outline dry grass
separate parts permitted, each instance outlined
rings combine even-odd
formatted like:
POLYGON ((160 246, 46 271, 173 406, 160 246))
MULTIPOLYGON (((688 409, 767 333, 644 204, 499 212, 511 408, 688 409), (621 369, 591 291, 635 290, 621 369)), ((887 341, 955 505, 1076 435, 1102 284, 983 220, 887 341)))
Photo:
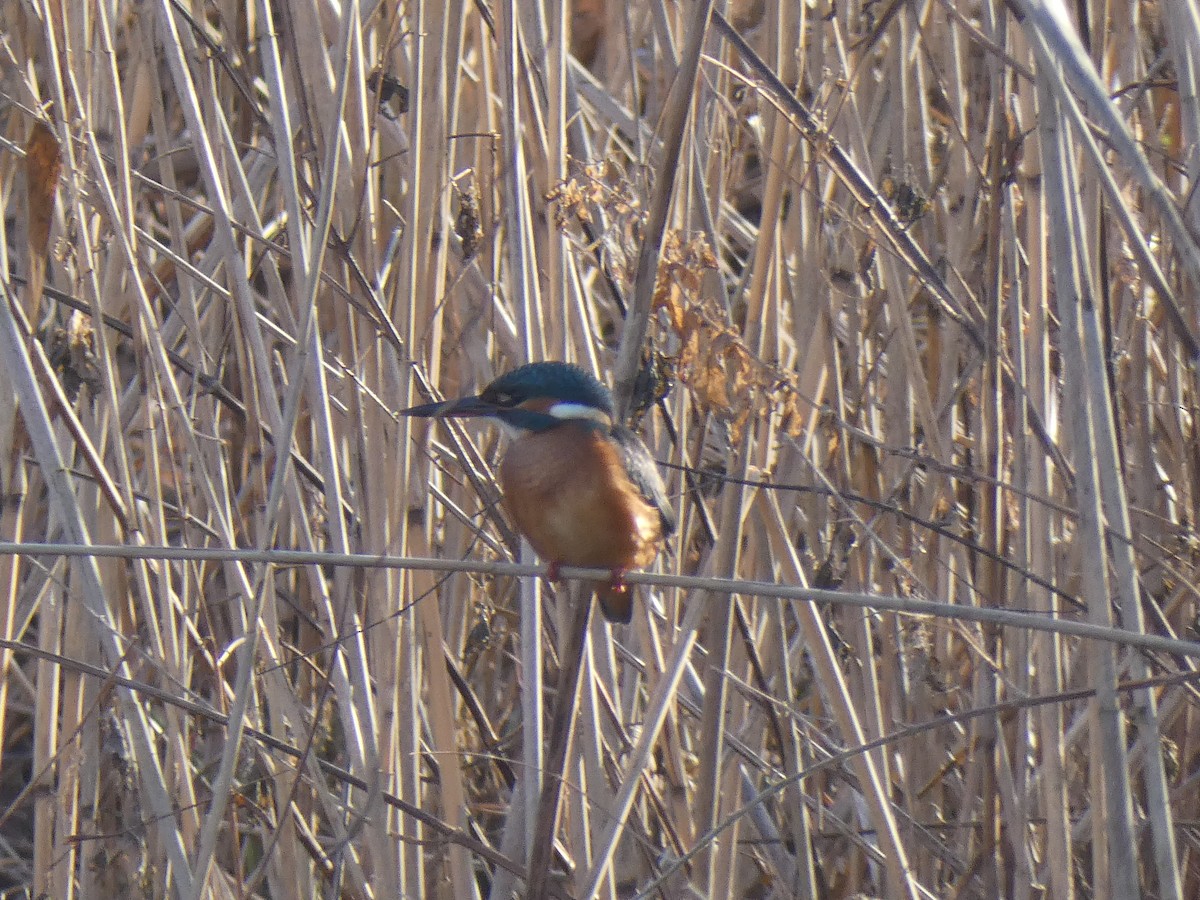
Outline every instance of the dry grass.
POLYGON ((1089 51, 1040 3, 715 3, 686 0, 577 2, 571 22, 530 2, 103 4, 3 0, 0 40, 0 200, 3 204, 0 429, 0 732, 0 897, 827 897, 1200 897, 1200 721, 1193 636, 1200 598, 1200 444, 1196 424, 1200 262, 1200 17, 1188 2, 1076 3, 1089 51), (519 361, 568 357, 610 379, 666 470, 682 523, 661 570, 640 593, 632 626, 573 633, 579 606, 530 577, 490 476, 501 442, 487 427, 431 427, 395 417, 404 405, 472 389, 519 361), (11 547, 12 542, 123 547, 100 557, 11 547))

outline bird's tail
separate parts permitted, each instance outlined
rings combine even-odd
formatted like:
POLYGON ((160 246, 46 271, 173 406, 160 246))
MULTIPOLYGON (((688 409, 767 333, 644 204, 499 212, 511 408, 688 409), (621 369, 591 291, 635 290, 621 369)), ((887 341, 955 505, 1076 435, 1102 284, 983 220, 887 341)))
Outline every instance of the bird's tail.
POLYGON ((633 609, 633 592, 627 584, 612 584, 604 582, 596 582, 595 595, 604 616, 610 623, 627 624, 631 621, 633 609))

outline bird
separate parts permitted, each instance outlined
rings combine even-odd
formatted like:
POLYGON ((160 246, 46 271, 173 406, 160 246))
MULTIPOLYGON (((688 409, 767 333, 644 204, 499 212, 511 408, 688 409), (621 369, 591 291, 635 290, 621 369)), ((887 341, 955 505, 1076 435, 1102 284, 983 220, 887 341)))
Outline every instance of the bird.
POLYGON ((560 566, 609 569, 610 580, 593 584, 595 596, 606 619, 614 623, 627 623, 632 619, 633 600, 623 575, 629 570, 647 566, 656 558, 661 543, 676 529, 676 519, 654 457, 636 434, 616 420, 612 393, 597 378, 576 365, 555 361, 528 363, 499 376, 478 394, 444 402, 419 405, 401 411, 401 415, 420 418, 484 417, 498 424, 509 440, 498 471, 504 506, 515 525, 548 567, 547 579, 557 581, 560 566))

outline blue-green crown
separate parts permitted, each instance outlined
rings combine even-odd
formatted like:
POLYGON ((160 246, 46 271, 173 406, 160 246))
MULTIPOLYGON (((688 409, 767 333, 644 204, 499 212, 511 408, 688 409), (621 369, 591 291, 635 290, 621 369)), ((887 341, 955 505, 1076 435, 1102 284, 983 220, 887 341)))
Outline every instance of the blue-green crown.
POLYGON ((561 362, 536 362, 521 366, 497 378, 482 393, 481 398, 502 407, 513 406, 535 397, 549 397, 557 401, 584 405, 601 410, 610 417, 614 414, 614 405, 611 393, 599 380, 578 366, 561 362))

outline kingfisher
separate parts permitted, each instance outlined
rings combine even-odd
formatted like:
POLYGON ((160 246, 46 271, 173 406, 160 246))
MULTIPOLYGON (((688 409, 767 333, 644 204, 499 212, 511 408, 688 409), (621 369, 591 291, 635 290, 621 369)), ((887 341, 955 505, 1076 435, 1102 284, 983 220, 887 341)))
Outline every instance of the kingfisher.
POLYGON ((629 429, 616 421, 612 394, 601 382, 578 366, 561 362, 537 362, 521 366, 498 377, 479 394, 445 402, 420 405, 401 411, 402 415, 427 418, 483 416, 497 423, 510 439, 498 471, 503 503, 515 525, 548 566, 547 577, 556 582, 560 566, 609 569, 610 581, 594 583, 594 591, 604 616, 613 623, 628 623, 632 616, 632 597, 623 576, 628 570, 649 565, 656 557, 661 541, 673 531, 677 522, 654 458, 641 440, 629 429))

